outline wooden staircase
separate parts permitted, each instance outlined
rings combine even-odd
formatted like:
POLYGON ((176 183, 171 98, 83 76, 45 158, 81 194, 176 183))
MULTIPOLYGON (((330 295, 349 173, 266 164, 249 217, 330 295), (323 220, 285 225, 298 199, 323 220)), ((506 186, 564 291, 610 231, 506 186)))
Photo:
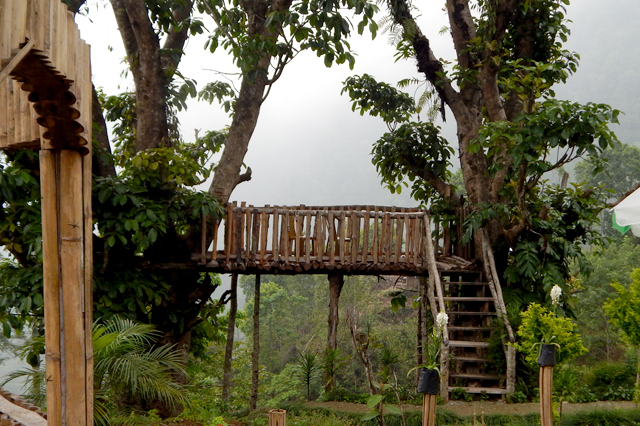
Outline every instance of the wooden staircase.
POLYGON ((474 394, 503 395, 507 393, 505 385, 505 376, 496 372, 495 368, 486 356, 492 331, 492 322, 498 320, 493 298, 488 284, 483 278, 483 274, 478 271, 455 272, 441 272, 441 281, 445 295, 444 300, 449 320, 448 326, 450 363, 449 370, 449 392, 457 388, 462 388, 465 392, 474 394))

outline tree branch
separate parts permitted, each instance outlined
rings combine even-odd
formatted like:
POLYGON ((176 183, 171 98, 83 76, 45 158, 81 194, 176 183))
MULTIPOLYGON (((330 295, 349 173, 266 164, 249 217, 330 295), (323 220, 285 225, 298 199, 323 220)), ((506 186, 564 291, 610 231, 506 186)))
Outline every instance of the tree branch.
POLYGON ((183 54, 184 45, 189 35, 189 28, 191 20, 191 15, 193 7, 193 0, 186 0, 186 3, 177 7, 173 12, 173 16, 178 25, 172 25, 162 48, 168 52, 163 54, 161 59, 164 70, 176 70, 183 54))
POLYGON ((477 36, 475 26, 469 8, 468 0, 447 0, 447 9, 451 30, 452 37, 457 55, 459 66, 465 69, 471 69, 475 67, 477 61, 472 55, 471 47, 469 42, 477 36))

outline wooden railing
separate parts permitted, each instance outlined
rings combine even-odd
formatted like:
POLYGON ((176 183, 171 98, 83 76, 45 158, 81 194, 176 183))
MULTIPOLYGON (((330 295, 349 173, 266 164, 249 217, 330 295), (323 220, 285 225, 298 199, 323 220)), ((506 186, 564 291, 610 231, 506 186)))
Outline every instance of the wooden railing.
POLYGON ((450 220, 446 220, 436 224, 433 234, 433 237, 437 244, 437 255, 442 256, 456 256, 468 260, 475 258, 475 252, 473 240, 463 245, 462 238, 464 233, 463 224, 470 212, 470 206, 457 206, 454 211, 454 218, 450 220))
POLYGON ((231 271, 240 271, 251 269, 268 271, 272 269, 295 272, 314 270, 320 272, 330 271, 334 269, 365 273, 418 273, 427 267, 423 263, 423 240, 430 234, 425 231, 426 212, 420 209, 388 207, 364 206, 314 207, 300 206, 293 207, 275 206, 257 207, 233 204, 227 205, 226 220, 220 221, 203 220, 201 263, 231 271))

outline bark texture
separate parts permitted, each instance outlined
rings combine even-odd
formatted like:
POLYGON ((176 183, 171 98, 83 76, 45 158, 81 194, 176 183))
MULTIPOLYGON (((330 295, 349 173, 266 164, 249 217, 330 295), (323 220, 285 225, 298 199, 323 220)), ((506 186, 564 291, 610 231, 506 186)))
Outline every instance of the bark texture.
POLYGON ((238 278, 237 274, 234 274, 231 280, 231 284, 229 300, 229 314, 225 352, 224 367, 222 389, 222 400, 228 402, 229 400, 232 377, 232 359, 234 343, 237 307, 237 286, 238 278))
MULTIPOLYGON (((340 274, 328 274, 329 286, 329 307, 328 324, 327 347, 328 351, 335 351, 337 348, 337 332, 339 321, 339 300, 342 289, 344 285, 344 275, 340 274)), ((334 374, 332 377, 326 377, 325 386, 325 391, 328 392, 335 388, 336 384, 336 378, 334 374)))

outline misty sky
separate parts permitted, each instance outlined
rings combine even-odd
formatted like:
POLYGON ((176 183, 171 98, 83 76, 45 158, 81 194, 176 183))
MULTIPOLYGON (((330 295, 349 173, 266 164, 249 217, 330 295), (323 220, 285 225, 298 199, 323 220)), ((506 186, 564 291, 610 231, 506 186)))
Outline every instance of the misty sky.
MULTIPOLYGON (((352 48, 357 52, 356 65, 352 72, 345 64, 328 68, 311 52, 304 52, 289 65, 264 104, 245 162, 253 171, 253 179, 240 185, 232 195, 232 200, 242 200, 254 205, 275 204, 337 205, 341 204, 416 205, 404 191, 401 196, 391 194, 382 186, 370 158, 372 143, 387 130, 381 120, 351 112, 349 98, 340 95, 343 81, 350 75, 367 73, 382 81, 392 84, 403 78, 418 77, 413 61, 394 62, 394 50, 388 40, 389 34, 381 34, 372 42, 370 35, 351 39, 352 48)), ((557 91, 560 98, 610 103, 615 107, 620 98, 633 105, 627 98, 637 92, 634 50, 638 51, 637 43, 631 43, 638 30, 629 19, 637 15, 628 8, 640 9, 640 3, 632 0, 575 0, 568 13, 574 35, 567 47, 581 52, 581 68, 566 87, 557 91), (597 69, 602 65, 604 54, 607 60, 617 60, 621 67, 613 74, 597 69), (611 90, 611 80, 618 75, 629 83, 622 89, 611 90), (630 41, 623 48, 613 49, 626 39, 630 41)), ((122 76, 124 52, 110 7, 91 5, 89 17, 92 22, 80 17, 82 35, 92 46, 94 82, 109 94, 132 88, 131 80, 122 76)), ((203 50, 204 36, 189 41, 180 69, 183 74, 196 80, 199 87, 220 77, 217 72, 234 73, 235 69, 225 52, 221 50, 214 55, 203 50)), ((453 50, 449 33, 440 34, 440 30, 447 24, 441 1, 422 1, 420 23, 423 31, 431 40, 435 55, 452 60, 453 50)), ((194 140, 194 128, 202 131, 221 128, 231 121, 218 106, 192 101, 188 110, 179 115, 183 135, 186 140, 194 140)), ((455 138, 455 127, 451 121, 443 127, 447 138, 455 138)), ((622 120, 632 124, 637 121, 637 109, 633 108, 622 120)))

